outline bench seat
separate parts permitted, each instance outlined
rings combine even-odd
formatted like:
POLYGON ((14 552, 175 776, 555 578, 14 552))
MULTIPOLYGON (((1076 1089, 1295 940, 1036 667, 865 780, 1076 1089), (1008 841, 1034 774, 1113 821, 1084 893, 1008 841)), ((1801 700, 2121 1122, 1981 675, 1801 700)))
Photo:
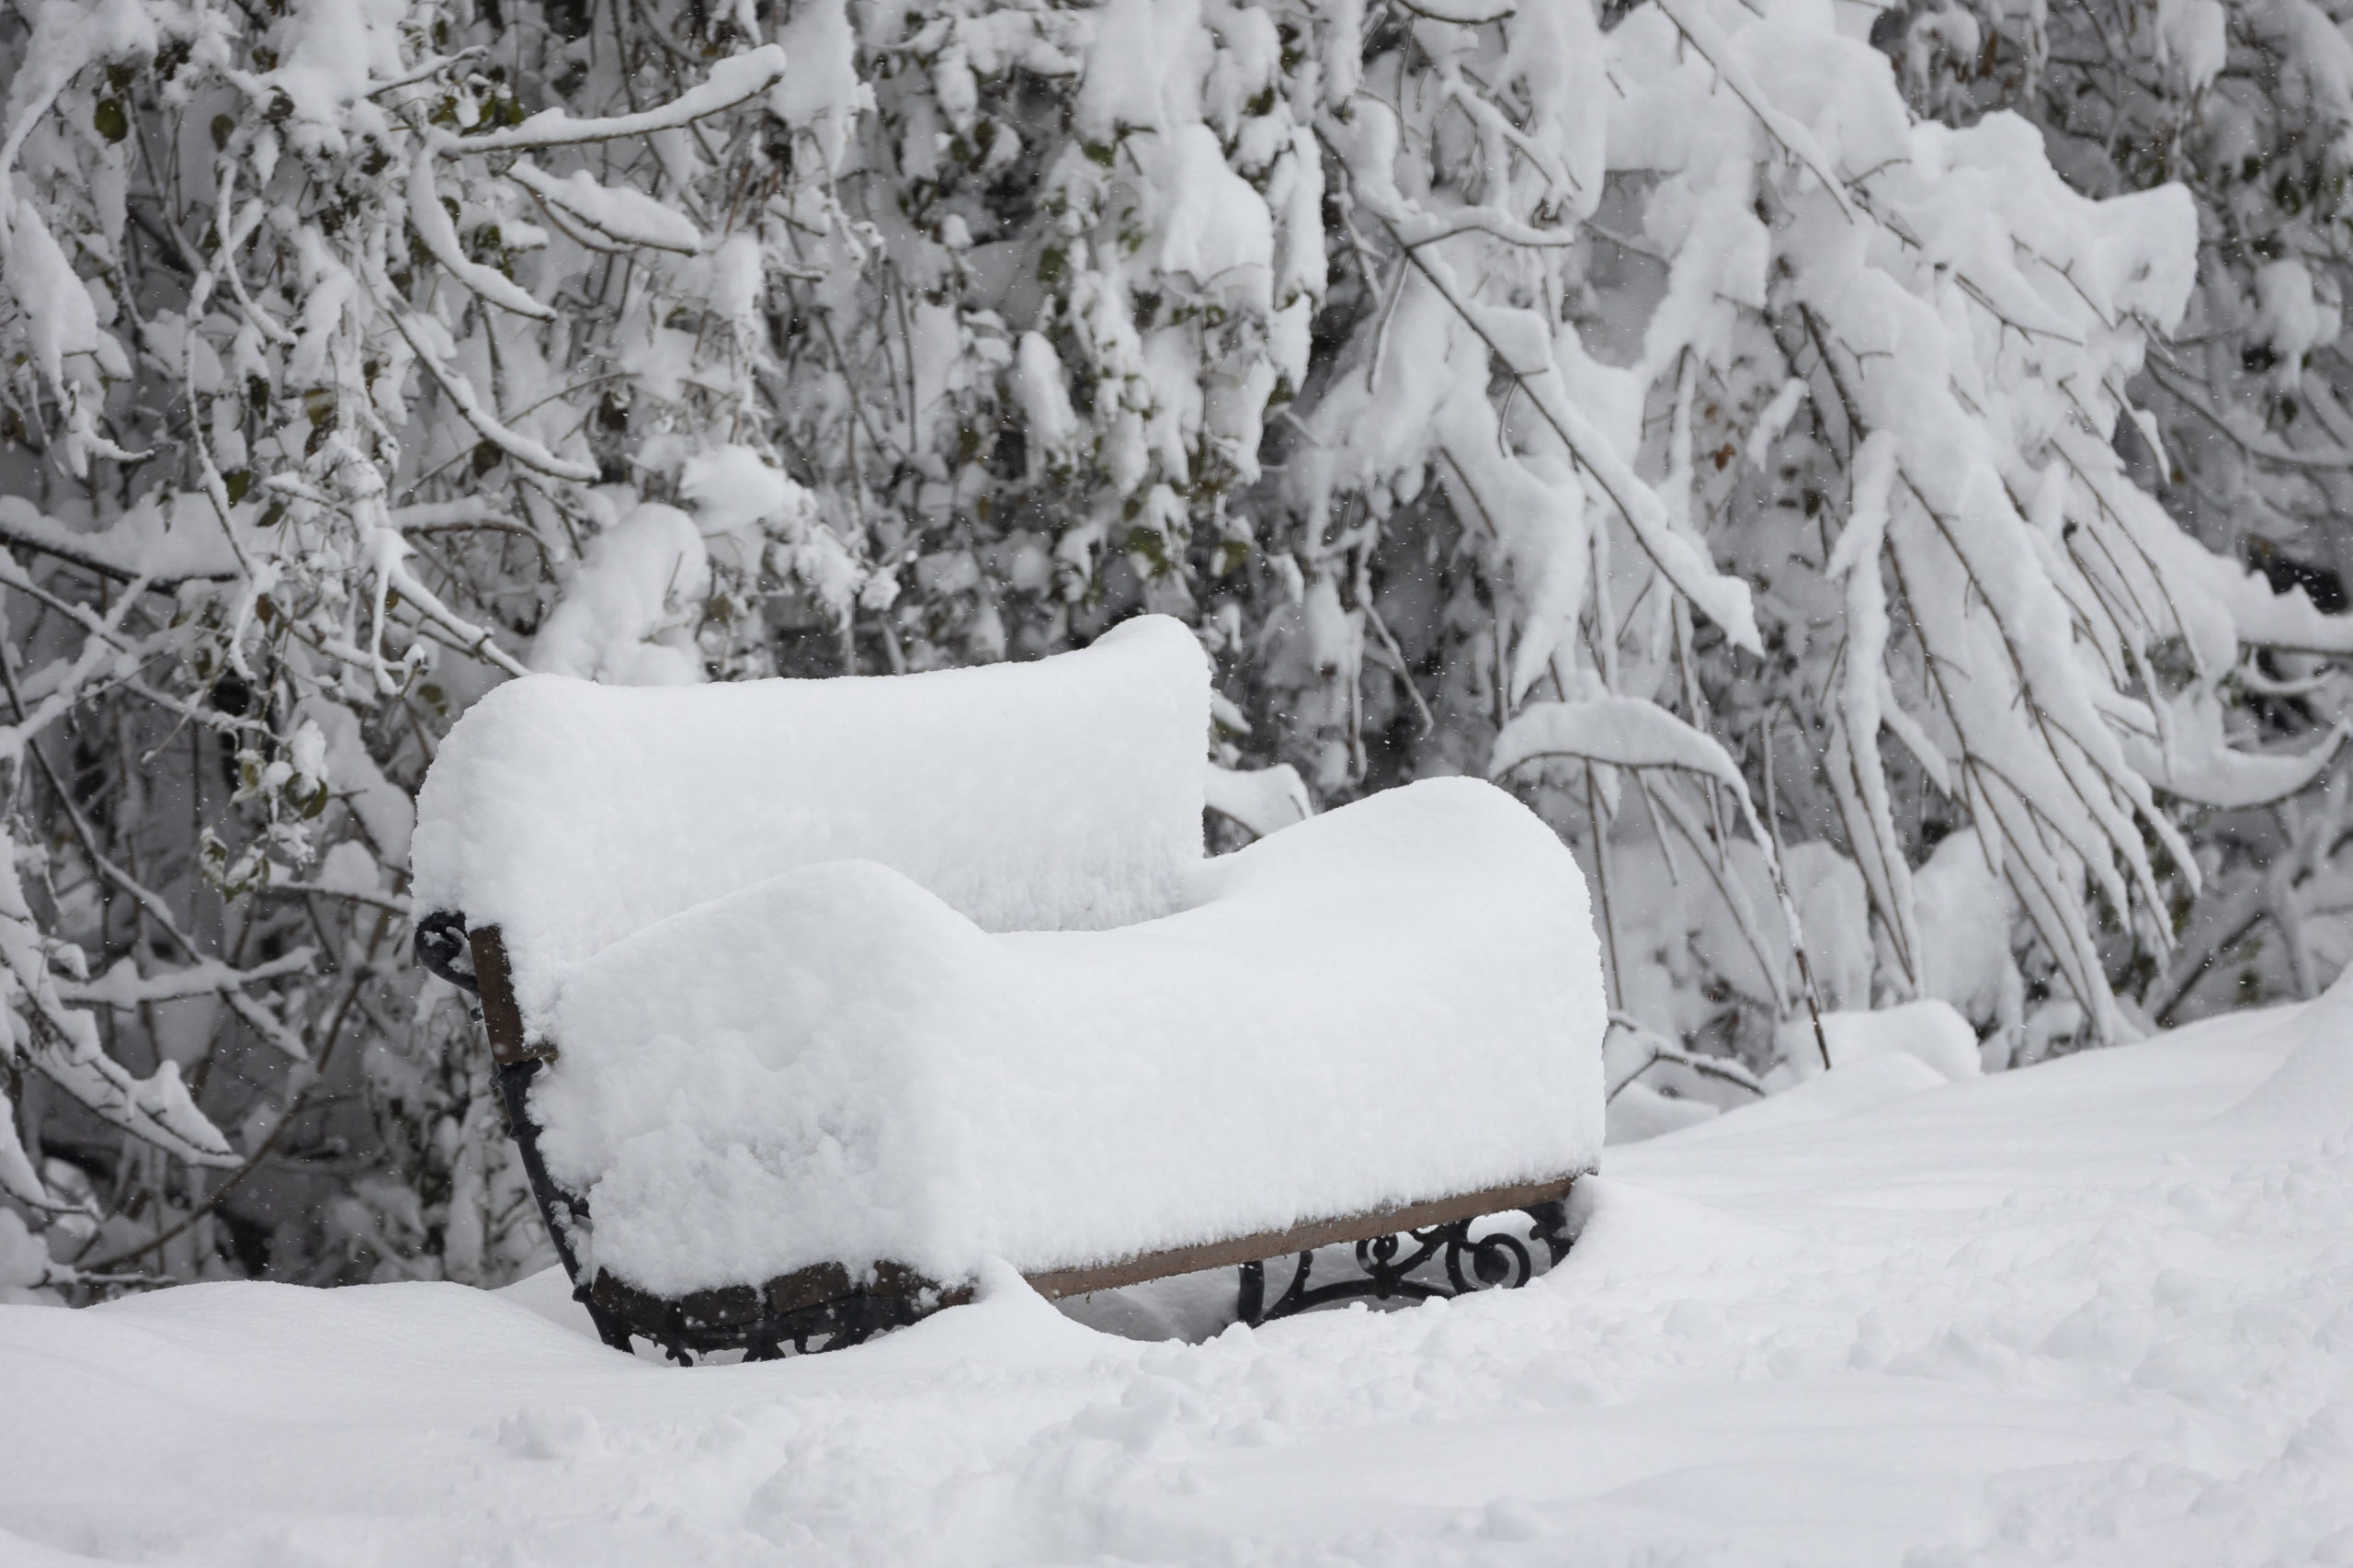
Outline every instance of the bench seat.
POLYGON ((566 971, 547 1017, 564 1055, 534 1096, 550 1174, 589 1201, 595 1268, 666 1297, 836 1262, 861 1278, 888 1264, 952 1287, 997 1256, 1027 1275, 1052 1274, 1440 1197, 1567 1176, 1599 1153, 1603 1117, 1594 1054, 1604 1015, 1580 875, 1558 839, 1514 800, 1479 780, 1438 778, 1380 794, 1196 867, 1182 912, 1111 931, 988 934, 906 877, 871 861, 830 862, 778 877, 657 923, 566 971))

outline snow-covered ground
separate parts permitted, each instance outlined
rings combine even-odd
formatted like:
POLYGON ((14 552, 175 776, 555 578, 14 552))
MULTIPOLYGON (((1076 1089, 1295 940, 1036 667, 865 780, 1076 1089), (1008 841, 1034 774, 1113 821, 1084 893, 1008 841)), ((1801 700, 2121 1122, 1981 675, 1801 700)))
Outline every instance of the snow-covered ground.
POLYGON ((1871 1058, 1695 1131, 1611 1151, 1572 1260, 1527 1290, 1399 1312, 1322 1313, 1193 1344, 1137 1342, 1086 1328, 1016 1287, 858 1350, 779 1364, 682 1371, 618 1358, 513 1298, 426 1284, 317 1291, 258 1285, 193 1286, 87 1312, 0 1308, 0 1562, 28 1568, 91 1559, 219 1564, 978 1563, 1108 1562, 1943 1564, 2353 1564, 2353 990, 2301 1008, 2217 1021, 2133 1047, 1931 1088, 1907 1056, 1871 1058))

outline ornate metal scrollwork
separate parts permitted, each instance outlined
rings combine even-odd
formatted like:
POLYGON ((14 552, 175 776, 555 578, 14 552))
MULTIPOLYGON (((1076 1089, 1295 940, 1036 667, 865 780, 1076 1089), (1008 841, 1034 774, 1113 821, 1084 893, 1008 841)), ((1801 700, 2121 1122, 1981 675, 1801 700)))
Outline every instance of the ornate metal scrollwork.
POLYGON ((413 949, 420 964, 433 974, 471 995, 479 995, 479 981, 472 971, 457 968, 458 960, 469 956, 468 931, 462 913, 442 911, 426 914, 415 922, 413 949))
POLYGON ((742 1286, 702 1291, 676 1300, 650 1296, 600 1273, 592 1290, 594 1306, 624 1329, 657 1345, 671 1361, 687 1367, 718 1355, 740 1352, 745 1361, 779 1360, 788 1352, 810 1354, 848 1347, 885 1332, 919 1321, 940 1302, 881 1290, 849 1289, 838 1296, 801 1305, 779 1309, 763 1290, 742 1286))
POLYGON ((912 1324, 924 1314, 919 1307, 906 1298, 885 1294, 859 1292, 792 1312, 767 1316, 747 1338, 745 1360, 780 1359, 788 1343, 796 1353, 811 1354, 813 1341, 821 1341, 815 1350, 827 1351, 853 1346, 881 1333, 912 1324))
POLYGON ((1565 1204, 1555 1200, 1525 1210, 1533 1225, 1526 1240, 1504 1229, 1473 1236, 1470 1219, 1354 1243, 1354 1260, 1362 1277, 1311 1286, 1316 1253, 1300 1252, 1290 1284, 1271 1304, 1266 1301, 1266 1263, 1254 1261, 1241 1266, 1236 1315, 1253 1325, 1341 1301, 1449 1298, 1483 1290, 1515 1288, 1527 1283, 1537 1271, 1529 1243, 1541 1244, 1548 1256, 1548 1267, 1562 1262, 1570 1249, 1565 1204), (1433 1261, 1440 1262, 1445 1283, 1427 1278, 1433 1261))

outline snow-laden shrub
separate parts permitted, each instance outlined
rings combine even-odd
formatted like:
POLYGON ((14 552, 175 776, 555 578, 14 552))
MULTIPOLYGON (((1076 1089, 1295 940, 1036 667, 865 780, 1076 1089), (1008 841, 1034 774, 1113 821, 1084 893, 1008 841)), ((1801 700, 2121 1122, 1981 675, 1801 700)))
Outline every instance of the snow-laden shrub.
MULTIPOLYGON (((2200 240, 2197 282, 2179 327, 2153 347, 2134 391, 2146 401, 2148 424, 2123 436, 2136 474, 2206 544, 2256 564, 2277 586, 2303 584, 2325 608, 2342 609, 2353 557, 2341 519, 2353 502, 2353 367, 2342 343, 2343 306, 2353 279, 2343 245, 2353 155, 2353 52, 2339 7, 2301 0, 2102 0, 2061 7, 1945 6, 1885 12, 1874 34, 1888 44, 1914 101, 1960 119, 1996 106, 2029 115, 2069 181, 2094 196, 2178 181, 2198 203, 2200 240), (1968 57, 1929 47, 1958 17, 1968 25, 1968 57)), ((2270 996, 2310 996, 2353 952, 2342 888, 2353 793, 2335 787, 2295 793, 2226 791, 2211 811, 2184 819, 2207 874, 2170 960, 2142 954, 2141 1003, 2158 1020, 2270 996)), ((2294 737, 2299 749, 2323 743, 2346 722, 2348 692, 2333 636, 2305 641, 2279 628, 2274 641, 2200 700, 2195 721, 2242 738, 2294 737)))
MULTIPOLYGON (((529 1252, 531 1234, 457 1001, 406 968, 408 801, 450 718, 492 681, 529 666, 632 683, 908 668, 1052 651, 1144 606, 1188 617, 1222 665, 1217 759, 1293 760, 1327 799, 1426 771, 1490 771, 1518 782, 1588 858, 1620 1009, 1649 1031, 1768 1062, 1791 1017, 1947 992, 1915 878, 1935 834, 1963 820, 2029 935, 1965 983, 2002 1040, 2131 1033, 2111 929, 2161 953, 2201 863, 2165 803, 2290 793, 2325 759, 2234 753, 2221 718, 2247 643, 2340 650, 2345 630, 2202 547, 2135 483, 2116 437, 2144 428, 2127 386, 2191 297, 2199 219, 2178 187, 2092 201, 2060 179, 2028 124, 2000 114, 1959 130, 1916 119, 1889 62, 1812 0, 1663 0, 1604 11, 1578 0, 733 5, 25 0, 5 38, 12 71, 0 169, 8 698, 10 1116, 0 1176, 66 1258, 196 1271, 221 1250, 297 1275, 412 1268, 494 1276, 529 1252)), ((2320 311, 2283 273, 2268 287, 2282 333, 2320 311)))
MULTIPOLYGON (((457 21, 437 6, 312 4, 266 14, 210 6, 63 3, 32 9, 17 37, 0 179, 6 229, 8 482, 12 821, 0 911, 13 1014, 12 1086, 28 1066, 84 1110, 189 1165, 247 1171, 318 1127, 297 1127, 347 1040, 369 1048, 368 1089, 410 1181, 348 1184, 330 1227, 452 1256, 516 1205, 514 1174, 475 1152, 497 1126, 476 1070, 461 1096, 429 1094, 390 1041, 449 1040, 447 1008, 428 996, 405 1026, 408 798, 437 732, 482 683, 540 661, 626 678, 700 678, 698 625, 721 645, 764 544, 801 542, 807 517, 795 487, 727 437, 754 424, 762 264, 756 235, 733 232, 729 203, 746 197, 727 149, 759 135, 785 57, 774 45, 703 52, 666 78, 588 66, 592 48, 457 21), (636 653, 616 667, 564 632, 578 603, 636 653), (653 500, 702 476, 715 489, 703 529, 653 500), (188 1092, 223 1062, 244 1083, 199 1113, 188 1092), (558 71, 577 85, 570 101, 539 85, 558 71), (238 1148, 214 1126, 224 1111, 243 1121, 238 1148), (448 1187, 429 1220, 417 1201, 448 1187)), ((197 1217, 223 1193, 99 1146, 75 1155, 197 1217)), ((118 1200, 74 1256, 130 1263, 160 1228, 129 1223, 118 1200)), ((0 1183, 37 1212, 59 1207, 12 1136, 0 1141, 0 1183)), ((40 1142, 74 1149, 80 1122, 42 1118, 40 1142)))
MULTIPOLYGON (((1460 80, 1506 83, 1532 30, 1517 17, 1468 31, 1418 21, 1413 42, 1373 59, 1358 131, 1327 130, 1364 211, 1396 145, 1428 149, 1430 189, 1403 220, 1358 217, 1397 256, 1290 460, 1286 499, 1313 527, 1348 500, 1364 505, 1355 549, 1389 547, 1378 517, 1435 475, 1498 594, 1487 634, 1495 748, 1464 763, 1510 768, 1548 756, 1638 768, 1636 826, 1610 774, 1552 765, 1556 811, 1607 821, 1597 880, 1621 835, 1657 846, 1622 903, 1709 875, 1751 950, 1788 951, 1798 911, 1769 920, 1773 830, 1756 828, 1765 875, 1745 877, 1722 842, 1726 812, 1654 784, 1667 770, 1740 797, 1739 770, 1696 730, 1729 730, 1771 777, 1778 720, 1802 739, 1799 774, 1827 796, 1818 831, 1844 842, 1867 888, 1882 998, 1916 994, 1931 978, 1909 869, 1922 850, 1922 808, 1899 809, 1892 763, 1961 808, 2056 973, 2051 991, 2103 1040, 2132 1032, 2113 996, 2098 932, 2109 922, 2162 953, 2172 933, 2161 869, 2194 892, 2200 869, 2156 796, 2223 805, 2293 792, 2334 751, 2249 759, 2226 747, 2216 710, 2246 642, 2341 650, 2346 631, 2188 538, 2131 478, 2111 437, 2139 422, 2126 392, 2152 335, 2177 324, 2194 278, 2196 212, 2178 187, 2093 203, 2064 186, 2027 124, 1998 115, 1958 131, 1907 116, 1880 60, 1802 6, 1755 15, 1672 4, 1639 8, 1529 79, 1559 83, 1582 65, 1606 83, 1547 139, 1557 166, 1480 146, 1441 84, 1454 68, 1428 31, 1461 53, 1460 80), (1547 205, 1585 219, 1572 244, 1504 228, 1547 205), (1435 209, 1470 233, 1426 248, 1401 224, 1435 209), (1347 150, 1369 143, 1376 171, 1356 170, 1347 150)), ((1714 1007, 1703 986, 1745 966, 1635 911, 1618 957, 1622 996, 1647 995, 1652 1021, 1689 1035, 1714 1007)), ((1807 975, 1755 966, 1775 1013, 1807 975)))

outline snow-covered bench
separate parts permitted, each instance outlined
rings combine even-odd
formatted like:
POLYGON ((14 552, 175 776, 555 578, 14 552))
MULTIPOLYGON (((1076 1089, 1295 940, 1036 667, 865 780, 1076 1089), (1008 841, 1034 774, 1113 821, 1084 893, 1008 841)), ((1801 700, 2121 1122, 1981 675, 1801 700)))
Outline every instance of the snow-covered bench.
POLYGON ((1302 1253, 1284 1308, 1338 1292, 1431 1293, 1405 1267, 1441 1256, 1457 1287, 1526 1278, 1532 1264, 1521 1240, 1470 1229, 1475 1216, 1526 1210, 1558 1258, 1566 1189, 1600 1151, 1603 995, 1581 874, 1554 835, 1509 796, 1473 779, 1433 779, 1376 795, 1211 860, 1201 856, 1207 663, 1181 624, 1144 617, 1077 653, 1033 664, 887 677, 629 689, 537 676, 493 690, 453 728, 422 790, 415 860, 420 950, 445 975, 466 947, 511 1118, 566 1267, 613 1342, 638 1333, 680 1351, 847 1341, 963 1299, 993 1258, 1056 1297, 1216 1266, 1245 1265, 1243 1315, 1267 1312, 1258 1259, 1302 1253), (1356 1240, 1371 1278, 1310 1290, 1305 1250, 1356 1240))

